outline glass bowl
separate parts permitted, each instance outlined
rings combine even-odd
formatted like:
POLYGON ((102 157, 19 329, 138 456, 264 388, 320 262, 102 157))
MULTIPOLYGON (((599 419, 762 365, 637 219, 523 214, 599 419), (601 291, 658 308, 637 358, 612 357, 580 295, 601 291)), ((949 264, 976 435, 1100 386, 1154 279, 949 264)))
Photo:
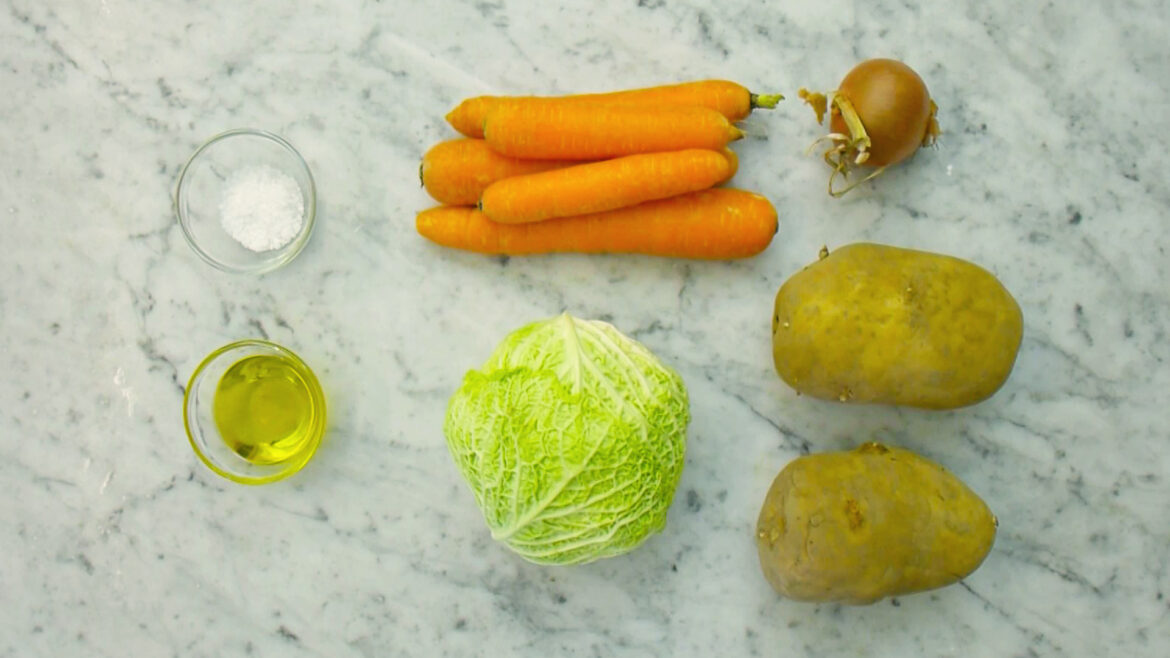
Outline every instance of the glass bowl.
POLYGON ((176 214, 185 238, 194 251, 205 261, 222 271, 258 274, 271 271, 289 262, 299 254, 309 239, 315 223, 316 205, 315 183, 308 165, 298 152, 286 141, 275 134, 255 129, 235 129, 214 136, 199 147, 186 162, 179 177, 174 200, 176 214), (304 211, 301 229, 290 241, 276 249, 256 251, 246 248, 224 229, 221 219, 220 205, 233 173, 247 171, 259 167, 269 167, 292 178, 300 188, 304 211))
MULTIPOLYGON (((184 396, 183 409, 184 424, 189 441, 199 459, 218 475, 239 483, 256 485, 276 481, 298 472, 314 455, 324 434, 326 419, 324 394, 315 375, 295 353, 275 343, 256 338, 230 343, 212 352, 200 363, 191 376, 184 396), (280 459, 246 459, 229 445, 217 420, 216 394, 225 373, 244 360, 255 356, 277 357, 281 375, 295 382, 297 393, 305 404, 295 410, 300 421, 296 434, 301 439, 291 443, 284 443, 279 453, 280 459)), ((270 413, 273 409, 272 395, 256 403, 270 413)), ((240 444, 242 448, 259 455, 256 444, 240 444)), ((258 400, 264 393, 255 393, 258 400)), ((274 361, 260 360, 268 365, 274 361)))

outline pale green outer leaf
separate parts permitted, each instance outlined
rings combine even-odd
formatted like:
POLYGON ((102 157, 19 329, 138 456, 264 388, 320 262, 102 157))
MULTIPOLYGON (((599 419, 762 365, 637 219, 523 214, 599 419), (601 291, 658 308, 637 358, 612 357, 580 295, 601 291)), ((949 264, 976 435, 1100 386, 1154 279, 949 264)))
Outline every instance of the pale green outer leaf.
POLYGON ((662 528, 683 468, 689 405, 683 380, 641 345, 605 322, 581 320, 566 314, 519 328, 501 343, 480 371, 470 371, 449 403, 444 430, 452 457, 468 482, 493 536, 530 561, 547 564, 576 564, 625 553, 662 528))

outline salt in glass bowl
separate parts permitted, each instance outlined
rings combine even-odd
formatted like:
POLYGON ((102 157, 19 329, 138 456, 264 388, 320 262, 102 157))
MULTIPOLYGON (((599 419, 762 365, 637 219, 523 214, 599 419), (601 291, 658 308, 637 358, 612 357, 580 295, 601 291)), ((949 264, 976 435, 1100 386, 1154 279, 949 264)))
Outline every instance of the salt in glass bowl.
POLYGON ((259 274, 274 270, 289 262, 301 252, 312 234, 316 213, 316 192, 314 179, 308 165, 296 149, 279 136, 262 130, 244 128, 231 130, 212 137, 198 148, 186 162, 179 177, 174 200, 175 210, 185 238, 190 246, 204 260, 222 271, 259 274), (257 252, 246 248, 225 230, 221 222, 220 206, 229 177, 235 172, 263 165, 287 175, 297 182, 303 199, 304 213, 301 229, 290 242, 276 249, 257 252))
POLYGON ((326 407, 324 394, 315 375, 295 353, 273 342, 257 339, 246 339, 227 344, 208 355, 195 369, 186 388, 183 404, 183 419, 189 441, 198 458, 215 473, 234 482, 255 485, 277 481, 300 471, 314 455, 325 432, 326 418, 326 407), (295 453, 283 461, 272 463, 256 463, 249 461, 232 450, 220 433, 213 412, 214 399, 220 381, 226 371, 242 359, 258 355, 276 356, 287 360, 307 387, 315 412, 311 421, 311 432, 295 453))

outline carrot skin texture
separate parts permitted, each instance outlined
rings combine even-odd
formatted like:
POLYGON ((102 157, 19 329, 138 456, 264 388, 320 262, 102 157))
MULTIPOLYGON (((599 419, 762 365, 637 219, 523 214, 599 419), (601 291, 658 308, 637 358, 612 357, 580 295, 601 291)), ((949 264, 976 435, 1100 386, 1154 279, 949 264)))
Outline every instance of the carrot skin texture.
POLYGON ((650 108, 634 105, 603 105, 584 103, 545 102, 514 106, 497 107, 488 113, 484 126, 485 140, 490 148, 504 155, 524 159, 554 159, 595 160, 634 154, 694 148, 720 150, 730 142, 745 136, 722 115, 712 109, 690 106, 678 106, 650 108))
POLYGON ((746 118, 753 109, 752 95, 748 89, 737 83, 726 80, 701 80, 683 83, 603 93, 581 94, 562 96, 479 96, 464 100, 446 115, 447 122, 459 132, 469 137, 483 137, 484 120, 491 109, 506 104, 523 104, 548 101, 601 103, 608 104, 630 104, 647 106, 684 105, 705 107, 718 111, 730 121, 737 121, 746 118))
POLYGON ((438 202, 451 205, 464 205, 477 203, 488 186, 495 182, 509 177, 530 174, 580 163, 575 161, 523 160, 503 156, 490 149, 484 141, 479 139, 459 138, 441 142, 433 147, 423 156, 420 167, 420 178, 428 194, 438 202))
POLYGON ((730 181, 738 171, 739 162, 737 154, 731 149, 726 147, 721 151, 729 162, 730 168, 726 178, 720 183, 730 181))
POLYGON ((478 206, 490 220, 507 223, 523 223, 607 211, 709 188, 730 178, 734 173, 733 161, 723 152, 701 149, 631 155, 528 175, 512 177, 495 182, 486 189, 478 206))
POLYGON ((519 255, 565 252, 588 253, 631 253, 680 258, 717 260, 750 257, 764 250, 770 243, 777 229, 777 213, 768 199, 750 192, 728 188, 715 188, 612 211, 524 224, 504 224, 491 221, 474 207, 441 206, 418 213, 415 228, 423 236, 439 245, 486 254, 519 255))

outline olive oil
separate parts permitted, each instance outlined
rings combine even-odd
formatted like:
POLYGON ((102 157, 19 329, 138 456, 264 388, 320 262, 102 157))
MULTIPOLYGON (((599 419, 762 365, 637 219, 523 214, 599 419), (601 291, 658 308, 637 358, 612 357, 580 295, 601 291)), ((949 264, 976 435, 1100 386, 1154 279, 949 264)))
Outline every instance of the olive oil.
POLYGON ((218 382, 213 401, 213 416, 222 439, 236 454, 255 464, 274 464, 296 457, 302 449, 311 448, 313 435, 321 425, 320 415, 324 413, 323 402, 313 391, 296 363, 283 356, 260 354, 243 358, 229 367, 218 382))

